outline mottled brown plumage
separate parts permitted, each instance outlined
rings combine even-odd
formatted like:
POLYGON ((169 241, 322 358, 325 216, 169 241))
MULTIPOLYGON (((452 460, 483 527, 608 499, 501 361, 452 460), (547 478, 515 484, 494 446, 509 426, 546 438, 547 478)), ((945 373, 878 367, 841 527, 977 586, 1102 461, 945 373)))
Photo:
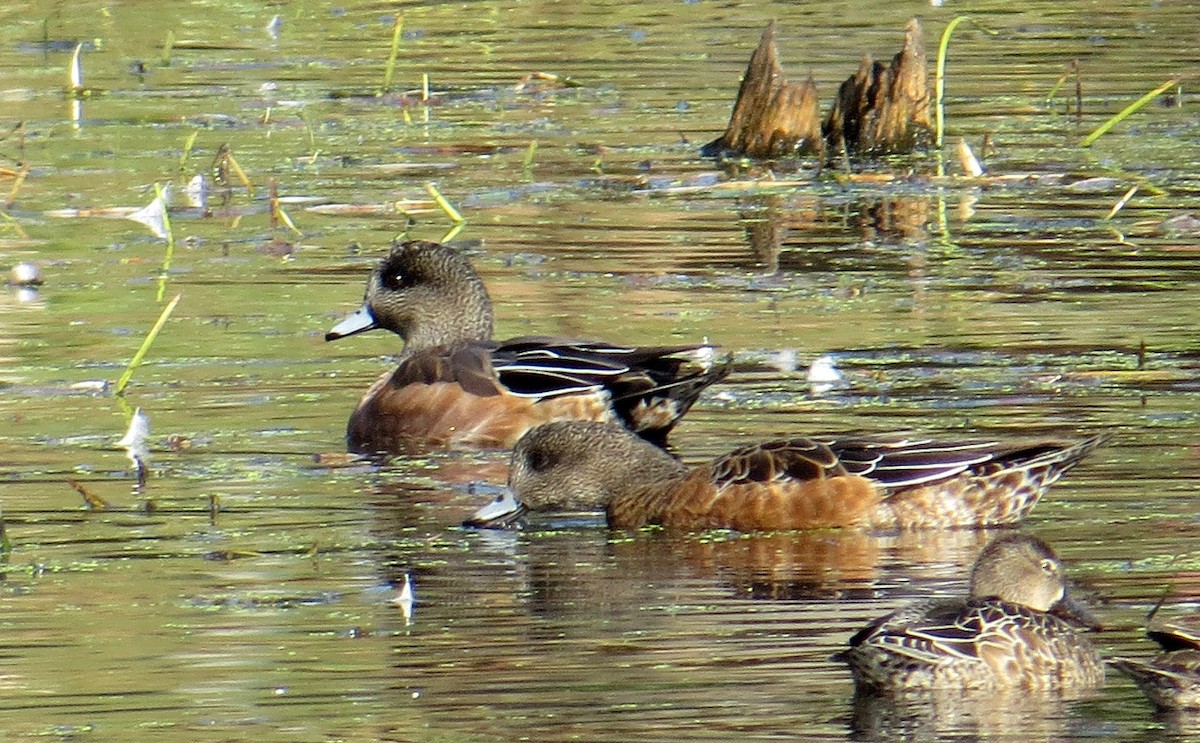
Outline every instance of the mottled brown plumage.
MULTIPOLYGON (((610 526, 620 529, 659 525, 675 529, 729 528, 747 531, 854 527, 877 529, 986 526, 1016 523, 1027 514, 1047 487, 1100 443, 1099 437, 1068 445, 1043 442, 1025 446, 1005 446, 990 442, 875 441, 867 439, 789 439, 748 446, 690 470, 664 452, 646 444, 619 427, 598 423, 560 422, 530 430, 515 446, 508 483, 514 500, 533 510, 606 510, 610 526)), ((502 519, 508 516, 499 506, 488 506, 502 519)))
POLYGON ((370 274, 363 306, 332 328, 325 339, 333 340, 376 328, 390 329, 406 340, 398 367, 371 386, 350 418, 346 432, 350 450, 362 452, 410 452, 435 447, 510 447, 530 427, 551 421, 577 419, 620 423, 658 445, 706 387, 728 375, 728 365, 706 369, 697 359, 712 348, 698 345, 637 348, 590 341, 534 336, 492 341, 492 306, 483 282, 463 255, 448 247, 423 241, 396 242, 390 254, 370 274))
POLYGON ((1168 623, 1150 627, 1146 634, 1161 646, 1163 652, 1152 659, 1140 660, 1125 658, 1116 658, 1109 661, 1111 665, 1134 680, 1143 693, 1160 709, 1200 712, 1200 628, 1173 623, 1168 623))
POLYGON ((990 689, 1013 688, 1038 689, 1092 688, 1103 683, 1104 666, 1095 648, 1074 624, 1095 625, 1089 614, 1068 599, 1061 564, 1045 542, 1029 535, 1011 534, 995 539, 980 554, 973 569, 968 599, 919 603, 878 619, 851 638, 848 649, 837 656, 849 664, 859 690, 894 692, 938 688, 990 689))

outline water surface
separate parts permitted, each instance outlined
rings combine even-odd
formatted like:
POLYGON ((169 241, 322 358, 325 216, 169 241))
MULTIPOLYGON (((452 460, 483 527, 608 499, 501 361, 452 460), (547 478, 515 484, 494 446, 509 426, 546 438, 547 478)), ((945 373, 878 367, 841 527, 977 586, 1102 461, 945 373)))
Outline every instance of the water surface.
POLYGON ((712 340, 734 355, 738 373, 698 405, 672 439, 684 459, 697 462, 750 440, 793 433, 918 430, 949 436, 1071 436, 1107 431, 1113 440, 1055 488, 1025 527, 1054 544, 1109 627, 1097 640, 1107 653, 1149 654, 1139 625, 1165 591, 1171 613, 1193 613, 1200 597, 1196 540, 1198 267, 1196 230, 1176 217, 1198 210, 1199 132, 1193 99, 1145 108, 1087 150, 1077 140, 1137 96, 1195 64, 1196 17, 1187 3, 1108 2, 1103 15, 1066 3, 736 4, 701 2, 407 5, 394 93, 377 97, 397 8, 389 4, 23 3, 0 14, 0 169, 28 162, 29 175, 0 223, 0 266, 37 260, 47 281, 37 294, 0 293, 0 503, 11 548, 0 587, 0 728, 10 740, 592 740, 821 737, 825 739, 1186 737, 1190 723, 1156 717, 1126 679, 1079 700, 935 698, 908 708, 854 700, 848 672, 829 658, 862 623, 911 599, 963 591, 965 571, 988 534, 608 534, 594 518, 543 521, 518 534, 475 533, 456 526, 482 499, 467 484, 492 478, 502 455, 438 455, 375 466, 339 463, 345 421, 360 392, 389 364, 398 340, 370 334, 326 345, 322 333, 360 299, 365 273, 395 235, 441 240, 453 225, 436 207, 398 214, 392 204, 427 199, 432 182, 468 219, 452 241, 471 253, 497 303, 497 335, 552 333, 658 344, 712 340), (930 179, 935 157, 871 166, 892 181, 812 180, 811 162, 777 175, 802 185, 772 188, 765 173, 721 168, 696 153, 725 126, 741 71, 767 20, 778 19, 781 57, 793 77, 812 73, 826 102, 863 53, 894 54, 909 16, 922 15, 930 50, 949 19, 969 12, 998 35, 961 26, 951 45, 947 142, 991 140, 990 173, 1037 175, 999 185, 930 179), (205 173, 226 143, 255 188, 214 188, 210 216, 180 207, 170 215, 177 244, 166 269, 164 244, 131 220, 54 216, 65 210, 144 206, 159 185, 205 173), (151 478, 140 492, 118 440, 133 406, 151 416, 151 478), (177 292, 184 296, 121 403, 100 386, 115 381, 165 304, 177 292), (808 362, 833 353, 849 385, 818 396, 804 380, 808 362), (1084 116, 1051 88, 1073 58, 1083 69, 1084 116), (74 109, 63 93, 71 51, 81 41, 88 96, 74 109), (271 223, 266 197, 273 178, 299 233, 271 223), (417 593, 411 618, 394 601, 407 573, 417 593), (71 481, 108 502, 109 510, 88 510, 71 481), (526 77, 540 71, 580 83, 566 89, 526 77), (1108 210, 1134 184, 1140 191, 1110 220, 1108 210), (358 206, 358 215, 309 209, 313 204, 358 206))

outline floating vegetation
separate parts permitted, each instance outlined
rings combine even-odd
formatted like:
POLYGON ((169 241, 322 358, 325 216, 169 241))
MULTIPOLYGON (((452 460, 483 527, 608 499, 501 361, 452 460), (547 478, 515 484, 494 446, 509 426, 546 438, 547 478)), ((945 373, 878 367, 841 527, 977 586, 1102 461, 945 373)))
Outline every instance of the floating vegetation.
POLYGON ((122 396, 135 371, 139 367, 150 347, 183 295, 179 294, 174 297, 163 309, 158 319, 145 338, 124 372, 119 379, 114 390, 114 395, 122 396))
POLYGON ((297 228, 292 220, 282 208, 278 194, 277 185, 273 177, 269 179, 269 191, 270 213, 271 224, 272 230, 276 229, 278 222, 282 222, 287 227, 298 236, 302 236, 303 233, 297 228))
POLYGON ((240 183, 245 187, 250 198, 254 198, 254 189, 249 179, 233 155, 229 143, 222 143, 218 149, 213 161, 212 170, 215 183, 228 188, 231 184, 230 173, 236 176, 240 183))
POLYGON ((86 506, 89 510, 110 510, 111 506, 102 498, 94 493, 81 483, 73 479, 68 478, 67 482, 83 499, 86 506))

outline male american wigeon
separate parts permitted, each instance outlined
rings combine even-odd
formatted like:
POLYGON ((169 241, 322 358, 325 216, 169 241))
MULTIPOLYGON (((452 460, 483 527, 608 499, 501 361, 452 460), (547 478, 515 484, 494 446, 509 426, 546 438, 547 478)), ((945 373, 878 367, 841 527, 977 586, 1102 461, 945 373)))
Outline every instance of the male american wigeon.
POLYGON ((1147 629, 1147 636, 1159 644, 1163 652, 1151 659, 1139 660, 1124 658, 1111 659, 1110 664, 1134 680, 1141 690, 1158 708, 1166 710, 1186 710, 1193 713, 1200 711, 1200 627, 1174 623, 1154 625, 1147 629))
POLYGON ((849 648, 836 656, 850 665, 859 691, 886 693, 939 688, 986 689, 1086 689, 1103 684, 1104 664, 1093 645, 1078 629, 1098 626, 1090 614, 1067 596, 1062 564, 1048 545, 1037 537, 1013 532, 992 541, 980 553, 971 572, 969 595, 966 599, 922 602, 880 618, 850 638, 849 648))
POLYGON ((610 527, 626 529, 652 525, 691 530, 725 528, 747 531, 851 527, 874 529, 993 526, 1016 523, 1023 519, 1053 482, 1101 443, 1100 436, 1068 445, 1049 441, 1017 446, 978 441, 943 443, 925 440, 815 439, 796 438, 751 445, 690 469, 668 454, 613 425, 573 421, 554 423, 532 429, 517 442, 511 458, 508 491, 474 515, 473 524, 488 525, 510 522, 527 510, 605 510, 610 527))
POLYGON ((408 452, 437 447, 510 448, 526 430, 541 423, 571 419, 619 422, 649 441, 662 445, 673 426, 690 408, 704 388, 727 376, 728 365, 706 368, 697 361, 713 351, 710 346, 628 347, 593 341, 531 336, 493 342, 493 311, 486 287, 465 256, 453 248, 428 241, 397 242, 370 275, 363 306, 335 325, 324 337, 334 340, 376 328, 392 330, 406 341, 396 369, 381 376, 362 398, 347 424, 348 447, 355 452, 408 452))

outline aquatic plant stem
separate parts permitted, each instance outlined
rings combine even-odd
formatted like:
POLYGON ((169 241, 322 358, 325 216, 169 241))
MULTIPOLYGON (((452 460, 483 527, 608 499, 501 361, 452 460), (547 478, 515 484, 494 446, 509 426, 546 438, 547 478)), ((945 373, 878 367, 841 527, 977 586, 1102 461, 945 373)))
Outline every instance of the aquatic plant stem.
POLYGON ((390 53, 386 63, 384 79, 381 88, 381 94, 386 94, 390 92, 395 68, 396 60, 398 56, 399 48, 403 33, 403 14, 398 14, 394 23, 390 53))
POLYGON ((163 309, 158 319, 145 338, 124 372, 118 381, 114 391, 115 395, 122 396, 135 371, 139 367, 152 344, 181 299, 182 293, 174 297, 163 309))
POLYGON ((1147 93, 1106 121, 1094 131, 1082 140, 1080 146, 1085 147, 1089 146, 1118 123, 1144 106, 1165 91, 1181 82, 1177 77, 1169 80, 1147 93))
POLYGON ((173 259, 174 241, 165 190, 156 182, 155 187, 156 197, 162 205, 162 212, 163 228, 167 244, 162 267, 158 283, 158 291, 155 300, 161 302, 165 293, 165 288, 169 270, 173 259))
POLYGON ((459 211, 441 194, 433 183, 426 183, 425 188, 437 204, 453 222, 458 223, 465 222, 465 219, 459 211))
POLYGON ((963 15, 955 17, 944 30, 940 39, 935 70, 935 146, 939 149, 943 146, 944 126, 944 107, 945 67, 949 41, 952 33, 962 22, 970 21, 983 32, 993 36, 999 35, 996 31, 983 27, 971 17, 963 15))

